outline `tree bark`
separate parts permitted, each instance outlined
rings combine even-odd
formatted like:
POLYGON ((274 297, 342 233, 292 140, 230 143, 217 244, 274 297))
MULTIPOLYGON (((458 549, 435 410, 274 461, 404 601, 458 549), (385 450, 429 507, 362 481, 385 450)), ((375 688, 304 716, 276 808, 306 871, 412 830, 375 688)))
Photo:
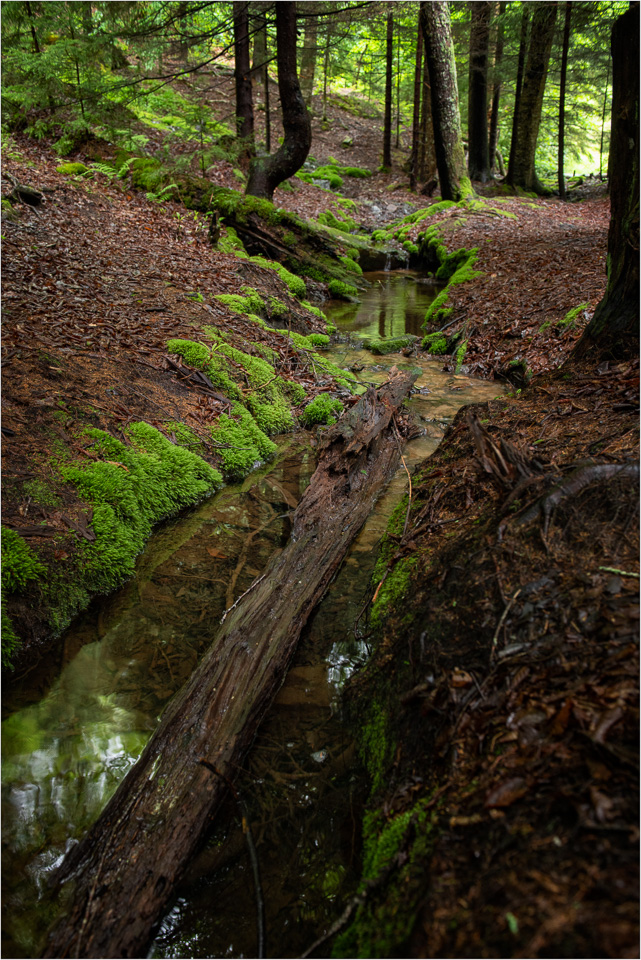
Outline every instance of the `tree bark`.
POLYGON ((412 135, 412 144, 410 160, 410 190, 415 191, 417 183, 419 162, 420 118, 423 41, 421 22, 421 14, 419 9, 417 28, 417 36, 414 81, 413 108, 412 135))
POLYGON ((385 99, 384 116, 383 147, 382 166, 390 170, 392 165, 391 152, 391 129, 392 107, 392 83, 393 61, 393 38, 394 22, 392 13, 387 13, 386 66, 385 99))
POLYGON ((454 49, 451 35, 449 11, 446 0, 432 0, 424 7, 426 27, 425 53, 428 64, 431 87, 431 101, 435 151, 442 199, 458 201, 464 196, 462 182, 466 176, 465 155, 462 141, 454 49))
POLYGON ((511 136, 510 151, 508 161, 508 175, 507 182, 509 183, 509 173, 514 167, 514 158, 517 144, 518 132, 518 118, 522 91, 523 77, 527 52, 527 46, 529 19, 529 9, 525 3, 522 10, 521 27, 517 71, 515 90, 515 97, 511 136))
POLYGON ((487 82, 490 22, 492 7, 492 2, 473 2, 469 54, 468 142, 468 170, 470 179, 485 182, 490 178, 490 162, 487 121, 487 82))
POLYGON ((412 385, 413 377, 397 373, 376 392, 373 387, 335 427, 327 431, 320 444, 320 463, 294 514, 290 543, 227 616, 217 638, 183 690, 170 703, 155 734, 88 835, 66 857, 56 879, 75 883, 68 911, 50 934, 44 957, 142 957, 153 929, 228 790, 223 779, 204 770, 198 760, 205 759, 230 780, 234 777, 283 678, 305 621, 328 587, 350 544, 368 515, 383 482, 390 479, 400 460, 399 445, 392 440, 392 420, 412 385))
POLYGON ((248 2, 233 2, 233 22, 235 69, 236 113, 237 135, 247 143, 246 155, 253 153, 254 122, 250 62, 248 2))
POLYGON ((306 14, 303 44, 301 59, 300 80, 301 90, 306 104, 311 110, 311 105, 315 75, 318 45, 317 39, 318 31, 318 17, 312 4, 305 2, 304 6, 306 14))
POLYGON ((250 165, 246 194, 272 199, 275 188, 301 168, 308 154, 311 143, 311 122, 301 91, 296 70, 296 3, 292 0, 281 0, 276 6, 277 54, 279 90, 283 120, 284 140, 278 151, 272 155, 254 158, 250 165))
MULTIPOLYGON (((431 108, 431 88, 429 76, 429 67, 427 57, 424 53, 423 62, 421 123, 418 178, 423 181, 432 180, 436 174, 436 160, 434 148, 434 135, 431 108)), ((425 10, 427 0, 421 0, 420 9, 420 20, 423 39, 423 46, 425 50, 426 25, 425 10)))
POLYGON ((251 76, 254 84, 262 84, 264 77, 264 66, 268 58, 267 54, 266 11, 271 5, 263 0, 250 4, 249 18, 252 26, 253 36, 252 65, 251 76))
POLYGON ((638 3, 615 21, 612 32, 612 109, 610 159, 610 181, 611 215, 608 239, 608 281, 605 295, 598 305, 593 317, 573 353, 574 357, 592 356, 611 359, 625 359, 639 355, 639 49, 639 7, 638 3))
POLYGON ((513 163, 508 169, 508 181, 510 185, 541 194, 547 192, 538 179, 535 170, 535 154, 542 109, 543 99, 557 12, 557 3, 539 2, 535 7, 532 23, 528 57, 524 77, 517 119, 517 129, 513 163))
POLYGON ((500 96, 502 83, 501 78, 501 69, 504 45, 504 34, 503 17, 506 7, 506 0, 502 0, 499 4, 496 43, 493 74, 493 87, 489 135, 489 158, 491 175, 495 174, 496 166, 499 127, 498 123, 500 96))
POLYGON ((560 198, 565 200, 566 196, 564 170, 564 144, 565 122, 565 99, 568 55, 571 19, 571 1, 567 0, 565 7, 565 15, 562 54, 560 82, 559 107, 558 150, 558 185, 560 198))

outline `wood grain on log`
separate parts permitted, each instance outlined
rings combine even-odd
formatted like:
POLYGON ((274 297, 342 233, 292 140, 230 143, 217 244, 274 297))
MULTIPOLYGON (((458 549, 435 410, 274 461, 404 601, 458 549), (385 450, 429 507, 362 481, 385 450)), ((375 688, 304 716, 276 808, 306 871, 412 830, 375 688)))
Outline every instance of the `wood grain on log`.
POLYGON ((49 934, 44 957, 140 957, 173 892, 226 794, 226 784, 197 763, 203 757, 228 777, 233 779, 275 694, 281 686, 305 622, 327 588, 380 491, 399 465, 400 449, 391 434, 391 422, 412 385, 411 375, 394 373, 378 391, 371 388, 321 440, 319 464, 295 512, 290 542, 225 619, 216 639, 187 684, 170 702, 158 727, 141 756, 85 838, 67 854, 56 878, 61 885, 73 884, 68 910, 49 934))

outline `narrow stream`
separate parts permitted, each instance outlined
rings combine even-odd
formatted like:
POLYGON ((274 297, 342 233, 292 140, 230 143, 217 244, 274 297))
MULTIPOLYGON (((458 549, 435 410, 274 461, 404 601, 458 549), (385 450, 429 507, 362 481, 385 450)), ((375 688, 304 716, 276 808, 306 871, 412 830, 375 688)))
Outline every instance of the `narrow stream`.
MULTIPOLYGON (((215 635, 223 611, 245 590, 288 539, 291 515, 315 467, 307 440, 301 436, 285 438, 275 461, 161 528, 139 559, 134 579, 115 594, 96 603, 66 634, 61 664, 33 671, 3 704, 2 747, 3 957, 37 957, 51 916, 42 904, 47 880, 70 843, 95 819, 129 768, 135 763, 169 699, 180 688, 215 635)), ((298 957, 339 915, 358 880, 360 813, 366 790, 354 748, 341 725, 340 693, 348 677, 368 656, 366 625, 357 619, 366 599, 378 542, 393 508, 407 488, 406 472, 401 469, 377 504, 325 598, 305 630, 293 665, 237 782, 250 811, 260 861, 266 908, 268 956, 298 957)), ((255 906, 251 876, 236 811, 231 800, 164 919, 149 957, 255 957, 255 906)), ((440 361, 395 355, 379 358, 359 348, 357 341, 333 346, 331 358, 342 366, 360 368, 364 381, 381 382, 392 365, 422 368, 410 405, 426 431, 403 451, 409 468, 433 452, 459 406, 496 396, 498 385, 443 373, 440 361)), ((435 291, 408 272, 376 275, 361 304, 330 304, 326 312, 342 333, 387 336, 420 331, 420 322, 435 291)))

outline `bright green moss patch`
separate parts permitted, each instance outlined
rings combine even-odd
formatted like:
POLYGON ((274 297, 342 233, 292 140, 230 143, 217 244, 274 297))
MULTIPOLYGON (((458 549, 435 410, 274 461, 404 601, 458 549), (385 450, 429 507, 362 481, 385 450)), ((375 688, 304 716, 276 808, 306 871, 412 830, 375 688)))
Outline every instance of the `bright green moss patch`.
POLYGON ((455 359, 456 363, 455 372, 459 372, 464 360, 467 350, 468 344, 468 340, 464 339, 457 347, 455 353, 455 359))
POLYGON ((306 406, 300 415, 300 421, 303 426, 310 428, 314 425, 319 424, 331 424, 335 423, 343 408, 341 401, 332 397, 328 394, 320 394, 306 406))
POLYGON ((223 359, 215 354, 203 344, 187 340, 173 339, 167 342, 167 350, 182 357, 186 363, 206 373, 213 383, 220 388, 223 393, 231 399, 241 399, 242 393, 239 387, 231 378, 229 372, 229 364, 223 359))
POLYGON ((376 354, 380 355, 399 352, 404 348, 411 346, 419 339, 415 336, 411 335, 394 338, 370 338, 363 341, 363 346, 367 349, 376 354))
POLYGON ((89 168, 84 164, 80 162, 67 162, 69 163, 64 163, 56 167, 56 172, 68 176, 79 176, 90 172, 89 168))
POLYGON ((254 467, 267 460, 276 452, 276 446, 259 427, 252 415, 239 403, 233 403, 232 408, 232 415, 221 415, 217 426, 211 429, 212 437, 223 462, 225 473, 230 479, 239 480, 248 474, 254 467))
POLYGON ((352 286, 339 280, 330 280, 328 287, 330 295, 337 299, 353 300, 358 298, 358 290, 352 286))
POLYGON ((283 265, 275 261, 271 261, 266 259, 261 256, 250 257, 250 262, 254 263, 277 272, 281 279, 286 284, 293 296, 301 300, 305 299, 307 295, 307 290, 304 280, 285 268, 283 265))
POLYGON ((5 608, 6 594, 20 591, 31 581, 37 581, 46 573, 46 569, 20 535, 4 526, 1 533, 1 556, 2 560, 1 579, 2 624, 1 658, 3 667, 10 667, 12 656, 21 644, 5 608))
POLYGON ((248 257, 247 253, 243 244, 236 232, 232 227, 227 226, 223 228, 216 247, 221 251, 243 257, 248 257))
POLYGON ((345 266, 348 271, 357 275, 362 275, 362 270, 358 263, 346 256, 340 256, 339 259, 341 263, 345 266))
POLYGON ((583 303, 568 311, 562 320, 559 321, 557 325, 561 330, 570 329, 574 329, 576 326, 576 319, 582 311, 589 309, 589 303, 583 303))

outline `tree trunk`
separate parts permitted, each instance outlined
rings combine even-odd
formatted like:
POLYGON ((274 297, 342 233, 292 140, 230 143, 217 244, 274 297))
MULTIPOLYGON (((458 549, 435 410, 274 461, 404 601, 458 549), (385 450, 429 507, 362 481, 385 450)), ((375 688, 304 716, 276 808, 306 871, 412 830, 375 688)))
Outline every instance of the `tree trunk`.
POLYGON ((31 33, 34 47, 34 52, 40 56, 41 51, 35 27, 34 18, 29 0, 26 0, 25 6, 29 20, 31 33))
POLYGON ((204 758, 225 776, 233 780, 283 679, 305 622, 338 569, 349 546, 368 515, 382 484, 390 479, 400 460, 399 446, 393 439, 394 417, 415 378, 398 373, 376 392, 372 386, 351 411, 320 440, 320 463, 294 514, 290 542, 227 616, 216 640, 186 685, 167 707, 159 726, 140 757, 84 840, 69 852, 59 871, 58 882, 73 881, 73 896, 67 912, 50 934, 44 957, 143 957, 152 931, 228 790, 223 779, 205 771, 198 761, 204 758))
POLYGON ((505 0, 501 0, 499 4, 497 31, 493 76, 493 87, 489 136, 489 150, 490 172, 492 176, 495 172, 496 166, 499 127, 498 122, 501 84, 501 68, 504 45, 504 32, 503 17, 505 13, 506 5, 505 0))
POLYGON ((254 122, 250 63, 249 27, 248 2, 233 2, 234 54, 235 60, 236 120, 238 137, 247 142, 246 155, 253 153, 254 122))
POLYGON ((449 10, 446 0, 430 0, 424 8, 426 25, 425 54, 428 62, 431 87, 431 101, 435 151, 442 198, 458 202, 463 196, 463 182, 466 175, 465 156, 461 134, 459 105, 453 42, 451 36, 449 10))
POLYGON ((246 194, 272 199, 275 188, 301 168, 308 154, 311 143, 311 122, 299 85, 296 68, 296 3, 292 0, 282 0, 276 6, 278 80, 283 120, 284 140, 278 151, 272 155, 254 158, 250 166, 246 194))
POLYGON ((311 109, 318 45, 317 41, 318 27, 318 19, 313 3, 300 4, 306 14, 303 44, 301 60, 300 80, 301 90, 307 106, 311 109))
POLYGON ((571 19, 571 1, 567 0, 565 7, 565 15, 562 54, 560 82, 559 107, 558 152, 558 179, 559 195, 561 199, 565 200, 566 196, 564 170, 564 143, 565 121, 565 100, 568 54, 571 19))
POLYGON ((603 181, 603 161, 605 124, 605 120, 607 107, 608 87, 610 79, 610 59, 609 57, 608 62, 606 78, 606 84, 604 92, 603 103, 602 119, 600 141, 599 166, 599 179, 603 181))
MULTIPOLYGON (((424 53, 423 61, 421 124, 418 178, 422 181, 432 180, 436 174, 436 160, 434 148, 434 135, 431 108, 431 88, 429 76, 429 67, 427 58, 424 53)), ((423 47, 425 48, 426 25, 425 10, 427 0, 421 0, 419 13, 423 40, 423 47)))
POLYGON ((323 63, 323 96, 322 119, 323 123, 327 121, 327 101, 328 79, 330 59, 330 48, 333 22, 331 16, 326 16, 326 26, 325 43, 323 63))
POLYGON ((594 356, 599 358, 622 359, 638 356, 639 352, 639 10, 638 3, 615 21, 612 33, 612 110, 610 156, 610 181, 611 215, 608 239, 608 281, 606 291, 574 352, 575 357, 594 356))
POLYGON ((254 84, 262 84, 264 79, 264 66, 268 58, 267 52, 266 11, 271 4, 264 2, 255 2, 250 4, 249 17, 251 24, 253 35, 252 65, 251 76, 254 84))
POLYGON ((420 116, 423 39, 421 23, 421 15, 419 10, 417 29, 417 37, 414 82, 413 107, 412 138, 412 145, 410 159, 410 189, 415 192, 417 183, 419 162, 420 116))
POLYGON ((543 99, 557 12, 557 3, 541 2, 534 7, 528 57, 524 77, 517 119, 517 130, 513 164, 508 169, 508 181, 512 186, 542 194, 546 193, 535 172, 535 154, 542 109, 543 99))
POLYGON ((389 11, 387 18, 386 63, 385 101, 384 116, 383 147, 382 166, 390 170, 392 165, 391 152, 391 129, 392 107, 392 83, 393 61, 393 33, 394 27, 393 14, 389 11))
POLYGON ((472 15, 469 54, 468 146, 468 170, 470 179, 485 182, 490 178, 490 167, 487 120, 487 79, 489 44, 489 32, 492 2, 473 2, 472 7, 472 15))
POLYGON ((508 178, 507 182, 509 182, 509 173, 514 167, 514 158, 517 144, 518 130, 518 117, 522 92, 523 76, 527 51, 527 46, 529 19, 529 9, 525 3, 522 8, 521 29, 516 80, 515 91, 515 97, 511 136, 510 151, 508 161, 508 178))

